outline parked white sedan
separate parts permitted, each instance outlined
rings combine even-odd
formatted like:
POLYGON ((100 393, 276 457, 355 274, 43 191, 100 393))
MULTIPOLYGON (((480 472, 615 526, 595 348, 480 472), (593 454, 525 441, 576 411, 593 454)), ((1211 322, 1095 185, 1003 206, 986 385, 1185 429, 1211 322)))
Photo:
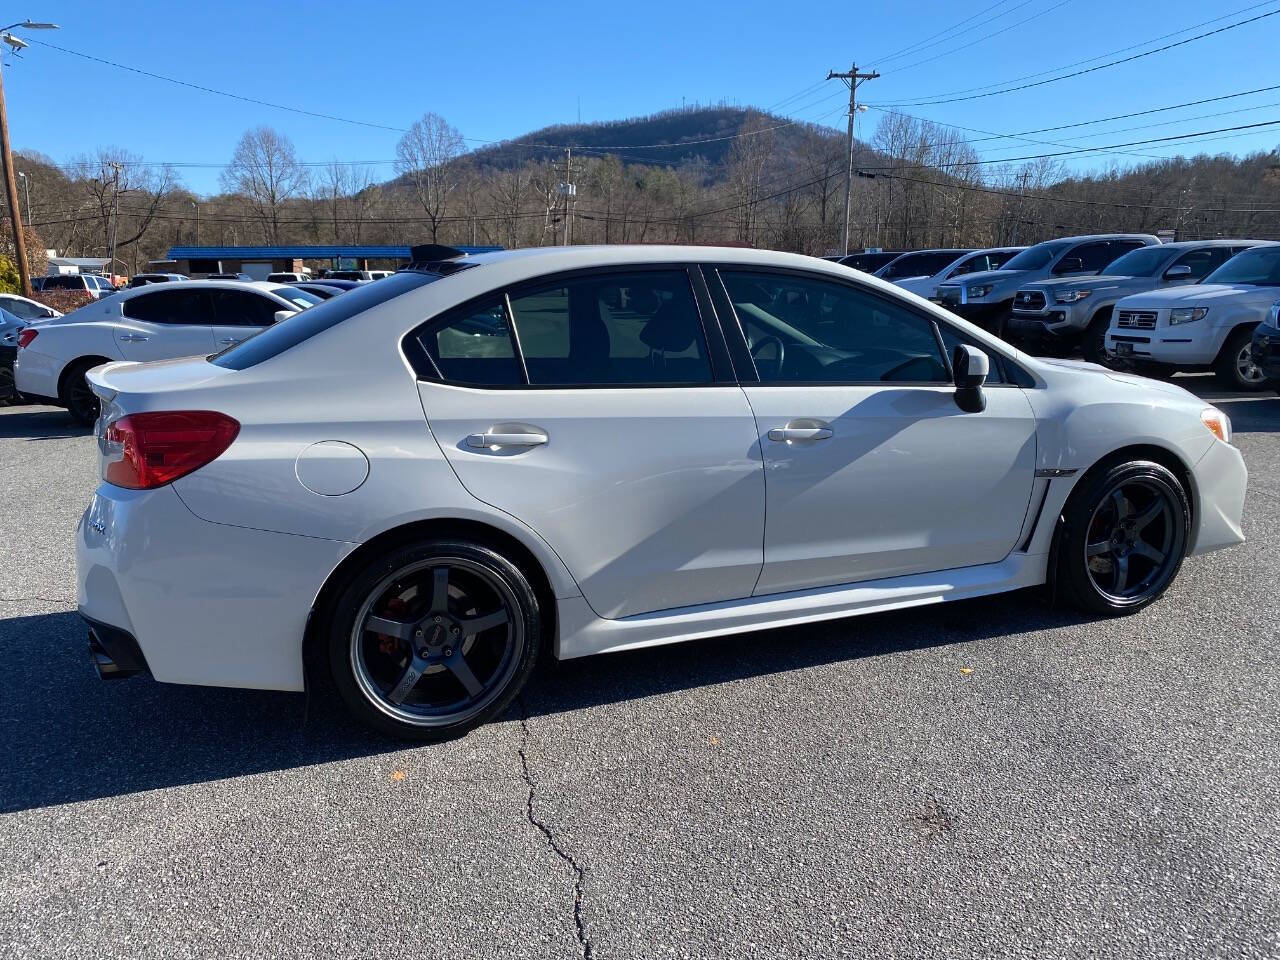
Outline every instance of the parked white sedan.
POLYGON ((241 341, 280 320, 322 300, 293 286, 264 282, 190 281, 179 284, 150 284, 130 289, 29 328, 21 334, 14 370, 17 390, 26 396, 66 407, 74 419, 86 425, 95 422, 99 403, 85 382, 86 371, 111 360, 147 361, 213 353, 241 341))
POLYGON ((78 603, 103 677, 147 671, 162 681, 301 691, 307 662, 329 671, 351 711, 378 730, 413 739, 455 735, 498 714, 516 696, 540 655, 564 658, 965 598, 1051 582, 1059 595, 1101 616, 1139 610, 1162 595, 1186 556, 1240 543, 1246 471, 1224 414, 1179 388, 1078 363, 1039 361, 889 284, 809 257, 742 249, 618 246, 491 253, 406 271, 325 302, 215 357, 146 364, 112 363, 88 374, 103 407, 98 427, 103 481, 77 529, 78 603))

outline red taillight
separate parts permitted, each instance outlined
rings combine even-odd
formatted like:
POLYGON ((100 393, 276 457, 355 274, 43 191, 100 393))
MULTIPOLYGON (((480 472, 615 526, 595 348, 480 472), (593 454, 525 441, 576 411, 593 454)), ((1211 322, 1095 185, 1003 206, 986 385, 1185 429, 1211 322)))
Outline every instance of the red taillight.
POLYGON ((109 424, 106 432, 104 453, 108 456, 102 478, 109 483, 131 489, 150 489, 165 485, 213 461, 227 449, 237 436, 240 425, 235 419, 214 411, 179 411, 129 414, 109 424))
POLYGON ((19 348, 26 348, 38 335, 39 331, 31 327, 26 327, 19 333, 17 342, 19 348))

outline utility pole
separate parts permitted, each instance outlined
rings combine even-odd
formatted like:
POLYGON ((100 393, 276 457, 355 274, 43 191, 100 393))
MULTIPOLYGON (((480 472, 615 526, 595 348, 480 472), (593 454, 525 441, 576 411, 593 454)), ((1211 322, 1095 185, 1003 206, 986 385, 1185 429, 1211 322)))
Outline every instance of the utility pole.
POLYGON ((849 232, 851 212, 851 194, 854 166, 854 157, 855 145, 854 132, 855 116, 857 111, 856 92, 859 82, 879 78, 880 74, 874 71, 862 73, 858 72, 856 64, 851 64, 851 69, 847 73, 830 71, 826 80, 838 78, 844 80, 849 88, 849 106, 847 130, 848 150, 848 159, 846 172, 844 220, 842 226, 841 248, 843 255, 849 254, 849 232))
POLYGON ((30 191, 30 180, 25 172, 19 171, 16 175, 23 183, 26 205, 26 223, 29 227, 32 221, 30 191))
POLYGON ((28 298, 32 296, 32 291, 24 230, 19 206, 17 186, 15 180, 2 78, 0 78, 0 148, 14 242, 16 264, 19 275, 21 294, 28 298))
POLYGON ((119 178, 122 165, 116 161, 111 161, 110 165, 114 171, 113 190, 113 212, 110 239, 108 271, 114 275, 118 216, 119 178))
POLYGON ((557 186, 557 191, 564 199, 563 224, 563 238, 562 245, 568 245, 571 241, 571 204, 576 195, 576 188, 571 179, 571 148, 566 148, 566 174, 565 181, 557 186))
POLYGON ((191 202, 195 209, 196 217, 196 246, 200 246, 200 202, 192 200, 191 202))

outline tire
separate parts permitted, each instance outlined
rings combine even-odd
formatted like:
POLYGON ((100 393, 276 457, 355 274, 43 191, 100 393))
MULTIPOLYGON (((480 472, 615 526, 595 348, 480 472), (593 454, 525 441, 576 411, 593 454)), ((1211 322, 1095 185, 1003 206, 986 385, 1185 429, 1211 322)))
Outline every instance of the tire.
POLYGON ((13 368, 7 364, 0 364, 0 406, 14 405, 21 401, 16 389, 13 368))
POLYGON ((1093 317, 1082 338, 1082 354, 1085 360, 1115 369, 1120 369, 1124 366, 1123 362, 1111 357, 1106 350, 1106 336, 1110 326, 1111 309, 1100 311, 1093 317))
POLYGON ((522 569, 498 552, 480 544, 455 540, 427 540, 395 547, 360 570, 338 596, 327 631, 328 660, 334 684, 355 719, 384 734, 405 740, 436 741, 457 737, 501 714, 519 693, 535 667, 541 645, 541 612, 536 593, 522 569))
POLYGON ((1224 344, 1214 365, 1215 373, 1224 386, 1241 391, 1257 391, 1265 389, 1269 382, 1264 372, 1253 363, 1250 346, 1252 337, 1252 330, 1248 328, 1239 328, 1231 333, 1224 344))
POLYGON ((1058 594, 1085 612, 1112 616, 1137 612, 1157 600, 1177 575, 1190 541, 1190 506, 1183 485, 1166 467, 1151 461, 1133 460, 1101 465, 1088 473, 1067 501, 1055 550, 1055 584, 1058 594))
POLYGON ((85 376, 87 372, 106 361, 96 360, 82 360, 74 363, 63 376, 62 385, 60 389, 60 399, 75 422, 83 426, 92 426, 97 419, 100 411, 100 404, 97 397, 88 386, 85 376))

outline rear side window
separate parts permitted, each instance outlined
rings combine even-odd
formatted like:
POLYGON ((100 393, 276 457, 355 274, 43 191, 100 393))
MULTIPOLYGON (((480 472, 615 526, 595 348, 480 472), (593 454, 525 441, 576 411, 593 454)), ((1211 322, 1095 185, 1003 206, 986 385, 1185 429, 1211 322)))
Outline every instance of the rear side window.
POLYGON ((233 370, 243 370, 269 359, 326 330, 364 311, 440 279, 442 275, 435 273, 405 271, 377 284, 365 285, 311 307, 282 322, 274 325, 211 358, 214 364, 233 370))
POLYGON ((281 306, 267 297, 245 291, 233 290, 211 290, 210 294, 213 304, 215 323, 220 326, 232 326, 265 327, 275 322, 275 313, 281 306))
POLYGON ((496 297, 448 315, 442 320, 432 324, 417 338, 444 380, 461 384, 483 386, 524 384, 524 378, 516 354, 503 298, 496 297))
POLYGON ((122 312, 126 317, 151 323, 173 325, 203 325, 212 326, 214 322, 212 307, 207 291, 158 288, 154 291, 137 295, 122 303, 122 312))
POLYGON ((686 272, 673 270, 600 275, 574 279, 510 297, 516 331, 531 385, 571 386, 711 383, 711 369, 698 311, 686 272))

